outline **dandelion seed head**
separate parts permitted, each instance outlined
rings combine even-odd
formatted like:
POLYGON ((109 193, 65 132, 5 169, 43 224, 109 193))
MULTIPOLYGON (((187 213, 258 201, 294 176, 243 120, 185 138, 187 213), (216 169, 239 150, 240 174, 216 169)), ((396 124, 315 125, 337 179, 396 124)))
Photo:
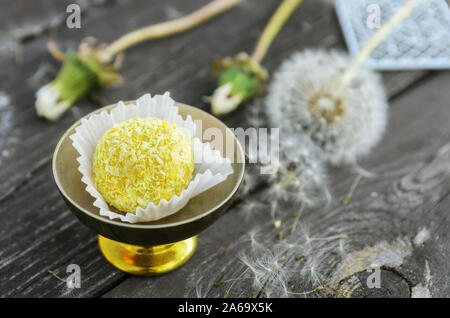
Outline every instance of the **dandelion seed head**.
POLYGON ((267 115, 271 123, 280 127, 281 137, 293 140, 305 134, 322 150, 329 162, 336 164, 346 162, 353 163, 359 157, 368 153, 379 141, 385 129, 387 118, 387 103, 385 93, 379 76, 369 69, 361 68, 354 76, 351 86, 340 95, 336 94, 337 87, 344 71, 349 67, 351 59, 345 54, 337 51, 309 50, 295 54, 283 63, 274 76, 268 91, 265 107, 267 115))

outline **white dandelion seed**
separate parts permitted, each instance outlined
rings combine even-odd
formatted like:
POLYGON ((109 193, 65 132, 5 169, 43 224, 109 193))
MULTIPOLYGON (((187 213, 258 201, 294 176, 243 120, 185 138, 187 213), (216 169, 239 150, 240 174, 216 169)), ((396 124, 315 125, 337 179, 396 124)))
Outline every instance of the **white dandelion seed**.
POLYGON ((257 289, 263 291, 267 297, 269 297, 274 294, 287 290, 287 285, 291 273, 283 269, 283 261, 281 261, 283 254, 283 250, 277 249, 271 249, 258 242, 255 237, 256 235, 254 231, 250 235, 250 242, 251 242, 249 250, 241 254, 240 260, 247 266, 247 270, 246 270, 253 279, 253 286, 257 289))
POLYGON ((272 124, 280 127, 281 138, 285 136, 292 139, 299 138, 304 135, 308 136, 318 148, 322 150, 327 160, 333 164, 346 163, 355 163, 358 158, 366 154, 379 142, 386 127, 387 119, 387 103, 385 93, 379 76, 369 69, 362 67, 355 73, 350 86, 339 95, 335 93, 344 72, 351 64, 351 58, 346 54, 335 51, 313 50, 309 50, 295 54, 283 63, 276 73, 268 91, 265 107, 268 117, 272 124))
POLYGON ((266 206, 263 202, 262 204, 259 200, 250 199, 248 199, 244 201, 238 206, 241 210, 243 214, 246 221, 250 221, 254 218, 260 216, 261 212, 265 212, 266 206))
POLYGON ((201 283, 201 280, 199 280, 195 285, 195 293, 197 298, 206 298, 207 294, 203 292, 203 287, 201 283))
POLYGON ((347 253, 346 243, 345 239, 341 239, 340 241, 339 239, 339 246, 338 251, 339 255, 343 258, 345 258, 347 253))
POLYGON ((305 274, 306 272, 306 276, 309 276, 311 284, 314 286, 315 285, 319 286, 323 286, 324 277, 323 276, 320 272, 316 266, 309 266, 311 267, 306 267, 305 274))

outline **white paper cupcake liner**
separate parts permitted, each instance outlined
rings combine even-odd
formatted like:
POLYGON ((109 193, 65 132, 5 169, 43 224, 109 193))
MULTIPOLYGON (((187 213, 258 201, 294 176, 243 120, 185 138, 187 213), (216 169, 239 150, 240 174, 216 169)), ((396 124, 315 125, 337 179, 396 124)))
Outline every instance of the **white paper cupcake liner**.
POLYGON ((203 143, 197 138, 192 138, 192 146, 194 161, 194 172, 190 183, 179 196, 175 195, 169 200, 162 199, 157 205, 150 203, 145 209, 138 207, 135 214, 130 213, 122 214, 113 211, 95 187, 92 178, 92 162, 97 144, 104 133, 118 123, 137 117, 156 117, 173 123, 180 127, 189 138, 195 136, 196 126, 189 114, 185 121, 178 112, 178 108, 168 92, 163 95, 157 95, 153 97, 147 94, 136 100, 136 104, 125 105, 122 101, 117 106, 109 112, 105 110, 98 114, 94 114, 87 119, 83 118, 80 125, 75 129, 75 133, 70 136, 74 147, 80 155, 77 159, 82 177, 82 182, 86 184, 86 191, 95 198, 93 205, 100 209, 100 215, 130 223, 154 221, 168 216, 182 209, 190 199, 201 193, 222 182, 233 172, 230 159, 222 157, 218 150, 213 150, 209 143, 203 143))

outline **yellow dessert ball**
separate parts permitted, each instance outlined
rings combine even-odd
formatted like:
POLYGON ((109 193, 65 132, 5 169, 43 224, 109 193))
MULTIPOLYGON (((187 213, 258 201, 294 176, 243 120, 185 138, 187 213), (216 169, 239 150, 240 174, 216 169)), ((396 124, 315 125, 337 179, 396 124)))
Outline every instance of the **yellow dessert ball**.
POLYGON ((162 198, 168 200, 174 195, 179 195, 187 186, 191 179, 194 167, 191 142, 178 125, 156 118, 148 117, 146 118, 134 118, 117 124, 104 134, 97 145, 93 160, 93 180, 97 190, 110 205, 124 212, 135 213, 137 206, 145 209, 150 202, 157 205, 162 198))

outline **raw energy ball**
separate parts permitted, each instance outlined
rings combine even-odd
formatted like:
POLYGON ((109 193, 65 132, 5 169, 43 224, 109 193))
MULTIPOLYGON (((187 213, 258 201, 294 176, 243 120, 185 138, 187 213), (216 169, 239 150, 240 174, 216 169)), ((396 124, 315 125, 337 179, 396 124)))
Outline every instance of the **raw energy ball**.
POLYGON ((183 133, 182 129, 172 123, 156 118, 149 117, 147 118, 133 118, 116 125, 104 134, 97 145, 93 160, 93 180, 97 190, 109 204, 123 212, 135 213, 138 207, 145 209, 150 202, 157 205, 161 199, 169 200, 173 195, 180 195, 190 182, 194 168, 193 157, 190 139, 183 133))

